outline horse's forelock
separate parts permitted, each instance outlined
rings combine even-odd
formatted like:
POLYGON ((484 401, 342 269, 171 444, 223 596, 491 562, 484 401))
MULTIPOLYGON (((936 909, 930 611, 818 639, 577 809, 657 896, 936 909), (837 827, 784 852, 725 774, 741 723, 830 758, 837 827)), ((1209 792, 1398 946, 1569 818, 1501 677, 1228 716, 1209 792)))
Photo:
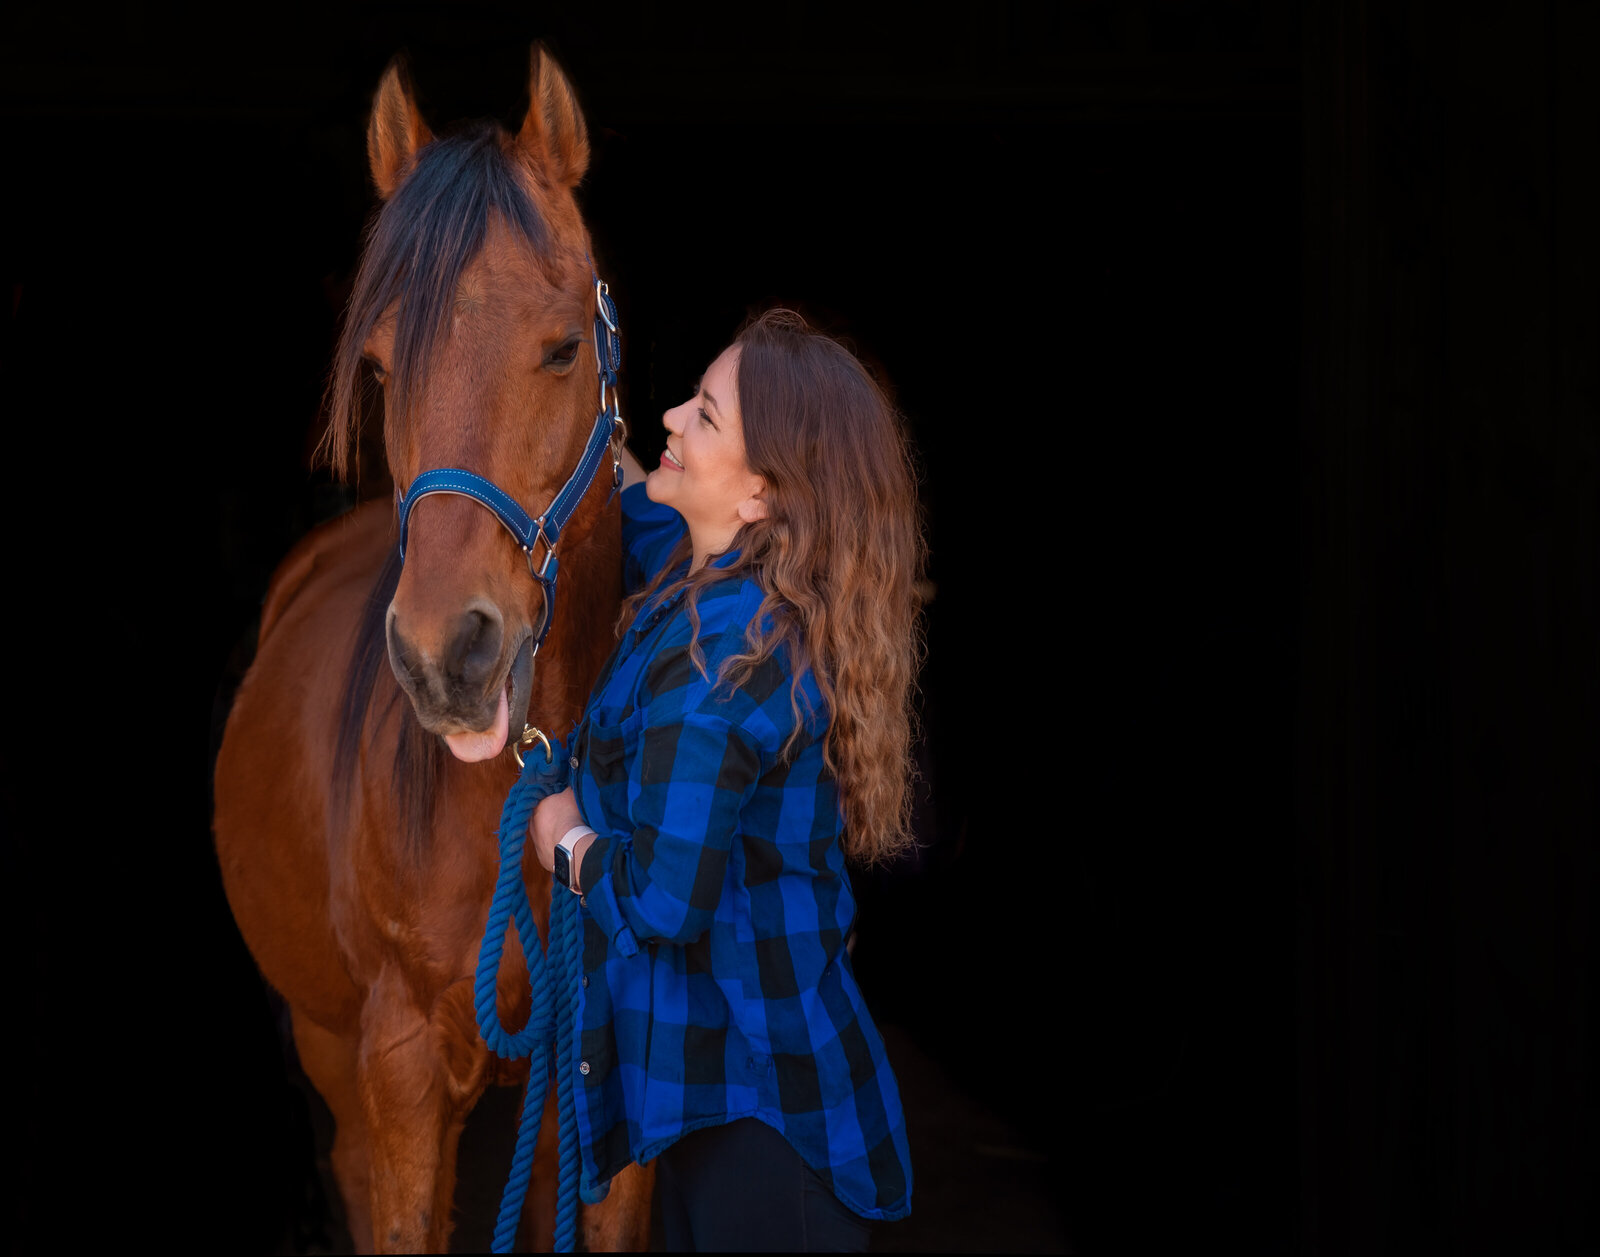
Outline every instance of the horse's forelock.
POLYGON ((413 168, 373 219, 347 311, 330 382, 326 450, 337 473, 345 472, 352 435, 359 430, 363 347, 384 314, 395 311, 395 359, 390 365, 389 401, 396 414, 404 415, 419 378, 447 325, 461 275, 485 243, 491 216, 496 213, 541 261, 551 261, 554 244, 548 224, 529 191, 515 157, 507 151, 506 134, 495 122, 481 122, 438 138, 418 152, 413 168))

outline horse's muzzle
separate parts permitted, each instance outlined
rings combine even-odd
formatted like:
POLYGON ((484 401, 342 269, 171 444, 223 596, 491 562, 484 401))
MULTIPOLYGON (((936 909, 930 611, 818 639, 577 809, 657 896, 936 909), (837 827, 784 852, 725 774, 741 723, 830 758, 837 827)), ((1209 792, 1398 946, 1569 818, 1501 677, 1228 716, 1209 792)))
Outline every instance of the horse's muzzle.
POLYGON ((508 662, 504 657, 504 621, 498 609, 480 599, 462 613, 438 637, 444 645, 432 652, 407 635, 392 605, 386 620, 387 647, 392 670, 424 727, 435 733, 479 732, 489 727, 495 717, 501 690, 507 679, 508 662))

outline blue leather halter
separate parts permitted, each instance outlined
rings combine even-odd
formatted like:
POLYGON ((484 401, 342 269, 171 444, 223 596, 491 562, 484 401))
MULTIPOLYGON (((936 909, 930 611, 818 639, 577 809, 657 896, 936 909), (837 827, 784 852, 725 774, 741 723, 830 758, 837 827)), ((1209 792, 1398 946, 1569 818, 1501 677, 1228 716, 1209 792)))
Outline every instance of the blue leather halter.
POLYGON ((409 515, 421 498, 438 492, 465 496, 488 508, 510 532, 527 557, 530 574, 541 583, 544 594, 543 620, 533 638, 532 649, 535 658, 553 622, 554 597, 559 564, 555 553, 561 534, 583 497, 608 447, 613 459, 613 495, 622 482, 620 451, 627 428, 618 411, 616 391, 621 354, 616 308, 606 284, 591 273, 596 290, 595 346, 600 382, 600 403, 594 426, 576 468, 543 515, 532 517, 515 499, 483 476, 461 468, 433 469, 420 474, 402 496, 397 486, 400 556, 404 562, 409 515), (541 540, 544 544, 543 560, 535 567, 534 545, 541 540))

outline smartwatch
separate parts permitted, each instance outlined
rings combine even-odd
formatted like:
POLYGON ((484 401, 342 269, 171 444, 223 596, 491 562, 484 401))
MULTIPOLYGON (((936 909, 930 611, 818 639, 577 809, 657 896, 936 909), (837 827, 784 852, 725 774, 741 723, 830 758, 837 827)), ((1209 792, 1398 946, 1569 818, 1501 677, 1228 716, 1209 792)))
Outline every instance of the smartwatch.
POLYGON ((553 853, 553 878, 576 894, 582 894, 579 882, 579 867, 574 863, 573 854, 576 843, 585 836, 594 835, 596 831, 585 825, 578 825, 569 830, 559 841, 553 853))

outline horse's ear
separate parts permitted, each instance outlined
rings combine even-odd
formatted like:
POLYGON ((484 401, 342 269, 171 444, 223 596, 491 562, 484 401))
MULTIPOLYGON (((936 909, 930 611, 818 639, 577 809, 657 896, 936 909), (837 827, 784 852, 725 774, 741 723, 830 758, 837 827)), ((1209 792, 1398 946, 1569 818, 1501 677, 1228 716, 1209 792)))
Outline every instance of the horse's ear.
POLYGON ((587 169, 590 157, 586 123, 572 87, 552 57, 536 42, 530 56, 529 109, 517 135, 517 143, 537 169, 543 169, 552 184, 569 187, 576 185, 587 169))
POLYGON ((397 55, 388 65, 376 91, 367 136, 367 143, 370 171, 381 198, 387 200, 394 192, 411 157, 434 137, 417 107, 408 66, 403 55, 397 55))

